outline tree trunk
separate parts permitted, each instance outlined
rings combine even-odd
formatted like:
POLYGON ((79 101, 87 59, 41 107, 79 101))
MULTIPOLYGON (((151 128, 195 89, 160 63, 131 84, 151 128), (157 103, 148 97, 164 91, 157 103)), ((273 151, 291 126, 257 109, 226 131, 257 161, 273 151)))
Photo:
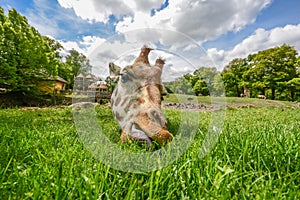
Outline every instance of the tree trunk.
POLYGON ((291 90, 291 98, 293 102, 295 99, 295 94, 293 90, 291 90))
POLYGON ((275 88, 271 88, 272 93, 271 98, 273 100, 275 100, 275 88))
POLYGON ((238 85, 236 85, 236 91, 237 97, 240 97, 240 94, 238 85))

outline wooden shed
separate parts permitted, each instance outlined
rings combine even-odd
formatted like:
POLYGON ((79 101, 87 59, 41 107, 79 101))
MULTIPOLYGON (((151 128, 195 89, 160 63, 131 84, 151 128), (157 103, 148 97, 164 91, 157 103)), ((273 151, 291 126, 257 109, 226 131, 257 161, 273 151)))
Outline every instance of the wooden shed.
POLYGON ((58 94, 65 90, 66 86, 68 83, 67 81, 62 78, 58 76, 54 77, 51 77, 46 80, 44 80, 39 83, 38 84, 39 89, 47 93, 58 93, 58 94))

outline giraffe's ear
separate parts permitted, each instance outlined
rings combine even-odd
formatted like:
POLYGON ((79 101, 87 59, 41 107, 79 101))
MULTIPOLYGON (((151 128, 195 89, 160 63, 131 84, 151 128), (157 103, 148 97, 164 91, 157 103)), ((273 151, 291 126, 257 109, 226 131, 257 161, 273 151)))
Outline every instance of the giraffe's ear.
POLYGON ((118 81, 120 75, 121 67, 118 66, 111 62, 109 64, 109 68, 110 78, 114 81, 118 81))
POLYGON ((121 67, 118 66, 111 62, 109 64, 109 70, 110 76, 119 76, 120 75, 121 67))

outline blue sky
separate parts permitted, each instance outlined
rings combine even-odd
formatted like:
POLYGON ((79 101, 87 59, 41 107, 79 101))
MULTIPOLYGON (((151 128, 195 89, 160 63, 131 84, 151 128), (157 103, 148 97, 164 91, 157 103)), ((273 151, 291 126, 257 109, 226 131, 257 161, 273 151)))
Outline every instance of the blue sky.
POLYGON ((122 65, 130 63, 143 43, 163 50, 154 52, 152 57, 161 56, 165 57, 169 63, 166 67, 170 76, 191 72, 195 67, 212 65, 221 70, 232 59, 238 57, 245 57, 249 54, 285 43, 294 46, 299 52, 300 48, 300 0, 242 0, 238 1, 232 0, 179 0, 175 1, 169 0, 113 0, 108 1, 100 0, 0 0, 0 5, 7 11, 13 7, 28 19, 29 23, 37 29, 43 35, 51 36, 57 40, 68 50, 73 48, 87 55, 93 64, 97 65, 95 72, 104 73, 108 60, 113 60, 122 65), (122 41, 116 41, 110 37, 122 34, 122 41), (191 66, 181 58, 189 59, 191 66), (203 53, 200 49, 199 45, 205 48, 203 53), (133 48, 137 51, 129 50, 133 48))

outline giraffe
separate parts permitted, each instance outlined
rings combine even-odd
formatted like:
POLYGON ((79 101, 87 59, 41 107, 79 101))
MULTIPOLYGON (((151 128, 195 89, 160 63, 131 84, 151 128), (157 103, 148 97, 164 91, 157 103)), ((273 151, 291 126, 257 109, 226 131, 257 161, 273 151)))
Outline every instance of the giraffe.
POLYGON ((150 65, 148 58, 151 49, 144 45, 141 50, 140 54, 136 59, 133 64, 122 69, 118 66, 109 62, 110 76, 118 76, 118 83, 113 92, 111 98, 111 104, 113 113, 116 120, 122 129, 121 138, 121 142, 126 142, 132 139, 135 140, 144 142, 148 145, 152 144, 152 140, 154 140, 163 146, 173 138, 173 136, 167 129, 167 122, 161 110, 161 96, 163 89, 161 77, 162 73, 162 69, 165 63, 164 59, 158 58, 154 66, 150 65))

